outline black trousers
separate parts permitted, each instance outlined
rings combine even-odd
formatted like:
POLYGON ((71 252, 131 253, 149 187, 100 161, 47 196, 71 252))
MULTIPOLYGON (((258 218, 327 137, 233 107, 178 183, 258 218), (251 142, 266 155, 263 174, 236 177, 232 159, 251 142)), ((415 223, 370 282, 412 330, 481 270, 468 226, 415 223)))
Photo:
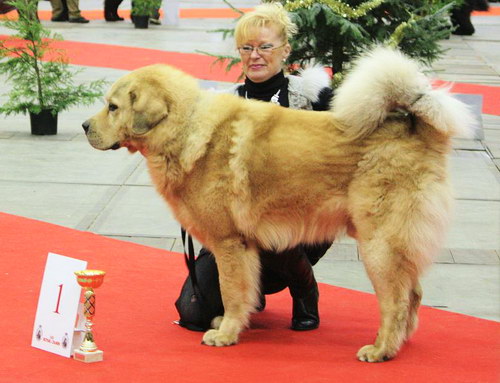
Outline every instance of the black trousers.
POLYGON ((105 18, 115 17, 118 15, 117 13, 119 5, 121 4, 123 0, 105 0, 104 3, 104 8, 105 18))
POLYGON ((311 290, 316 288, 317 284, 312 267, 326 252, 332 243, 324 243, 319 245, 300 245, 294 248, 286 250, 282 252, 260 251, 261 269, 261 292, 264 294, 271 294, 276 293, 288 287, 293 298, 302 298, 308 295, 311 290))
MULTIPOLYGON (((306 303, 311 300, 312 312, 317 317, 318 288, 312 267, 326 252, 332 243, 325 243, 317 245, 300 245, 282 252, 260 251, 261 269, 261 294, 274 294, 288 287, 294 302, 294 316, 301 316, 307 307, 302 307, 304 298, 306 303)), ((215 258, 209 250, 202 248, 195 263, 195 271, 197 278, 199 293, 193 291, 190 275, 184 283, 180 295, 175 304, 180 316, 180 324, 190 330, 203 331, 209 328, 211 320, 216 316, 223 315, 224 311, 221 295, 215 258), (196 294, 199 299, 194 299, 196 294)))

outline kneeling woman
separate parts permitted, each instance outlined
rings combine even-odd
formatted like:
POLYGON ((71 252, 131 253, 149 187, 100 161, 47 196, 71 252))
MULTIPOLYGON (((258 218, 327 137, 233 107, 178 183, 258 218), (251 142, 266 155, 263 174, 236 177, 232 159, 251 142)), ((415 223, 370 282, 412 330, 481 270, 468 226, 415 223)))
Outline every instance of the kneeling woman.
MULTIPOLYGON (((322 68, 314 68, 304 71, 300 77, 285 75, 282 66, 291 52, 289 40, 296 31, 296 27, 291 21, 287 13, 279 2, 256 6, 256 10, 245 14, 239 21, 235 30, 235 37, 245 76, 245 83, 237 86, 232 90, 241 97, 275 103, 285 107, 310 110, 328 110, 333 93, 329 85, 329 78, 322 68)), ((325 243, 316 245, 301 245, 279 253, 263 250, 259 252, 262 266, 261 279, 261 294, 271 294, 280 291, 288 287, 293 301, 291 329, 296 330, 312 330, 317 328, 320 322, 318 308, 319 293, 312 267, 326 252, 332 243, 325 243)), ((214 257, 207 249, 202 249, 196 261, 196 271, 197 283, 204 302, 203 306, 193 305, 191 294, 184 294, 185 289, 191 285, 191 277, 186 281, 181 296, 176 303, 180 316, 179 324, 194 330, 206 330, 214 317, 223 315, 224 311, 219 287, 217 270, 214 257)), ((262 295, 260 311, 265 307, 265 299, 262 295)))

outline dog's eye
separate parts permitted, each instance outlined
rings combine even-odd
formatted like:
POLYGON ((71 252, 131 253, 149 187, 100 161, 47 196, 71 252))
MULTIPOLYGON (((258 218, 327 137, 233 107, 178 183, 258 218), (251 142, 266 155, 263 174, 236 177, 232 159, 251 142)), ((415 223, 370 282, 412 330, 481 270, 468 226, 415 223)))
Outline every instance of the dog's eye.
POLYGON ((116 104, 112 104, 110 103, 108 107, 108 110, 111 111, 111 112, 116 110, 117 108, 118 110, 118 106, 116 104))

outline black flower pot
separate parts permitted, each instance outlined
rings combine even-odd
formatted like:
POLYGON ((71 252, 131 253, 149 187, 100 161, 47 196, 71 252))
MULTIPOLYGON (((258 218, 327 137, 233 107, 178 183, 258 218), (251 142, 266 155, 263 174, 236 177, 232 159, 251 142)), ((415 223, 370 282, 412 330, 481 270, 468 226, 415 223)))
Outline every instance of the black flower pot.
POLYGON ((34 135, 57 135, 57 114, 54 116, 51 109, 43 109, 39 114, 35 114, 30 111, 31 133, 34 135))
POLYGON ((142 29, 147 29, 149 25, 149 16, 138 15, 134 15, 133 20, 135 28, 142 29))

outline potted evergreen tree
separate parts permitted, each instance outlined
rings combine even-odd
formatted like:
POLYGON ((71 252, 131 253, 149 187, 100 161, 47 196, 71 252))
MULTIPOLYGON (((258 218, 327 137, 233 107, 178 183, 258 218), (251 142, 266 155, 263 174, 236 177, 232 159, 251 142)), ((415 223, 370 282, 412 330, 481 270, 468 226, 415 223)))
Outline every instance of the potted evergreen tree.
POLYGON ((52 46, 54 40, 60 40, 61 37, 44 28, 37 18, 37 0, 12 0, 8 2, 19 10, 19 20, 3 20, 2 25, 16 32, 12 35, 0 41, 0 74, 6 76, 7 82, 12 85, 12 89, 6 94, 8 100, 0 106, 0 114, 8 115, 22 113, 29 113, 31 122, 31 133, 37 135, 46 135, 57 134, 57 119, 58 113, 74 105, 89 105, 103 95, 103 88, 105 81, 101 80, 79 85, 75 84, 73 78, 79 71, 70 68, 63 51, 52 46))
POLYGON ((148 28, 150 19, 158 10, 161 5, 161 0, 133 0, 132 3, 131 17, 134 24, 135 28, 142 29, 148 28))

